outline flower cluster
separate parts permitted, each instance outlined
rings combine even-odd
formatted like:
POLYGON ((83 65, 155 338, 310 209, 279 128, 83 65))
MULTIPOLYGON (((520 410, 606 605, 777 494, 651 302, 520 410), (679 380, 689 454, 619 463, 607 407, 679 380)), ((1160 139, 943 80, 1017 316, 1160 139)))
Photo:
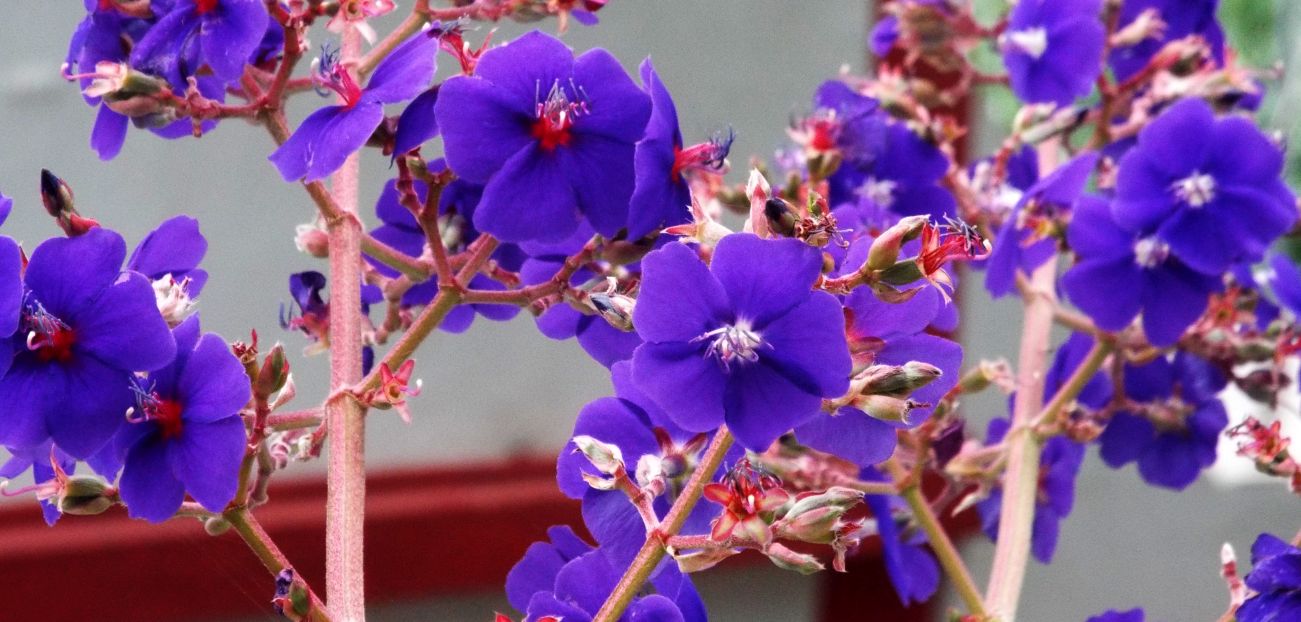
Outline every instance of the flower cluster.
MULTIPOLYGON (((212 512, 220 512, 235 498, 239 467, 245 455, 245 424, 241 413, 250 398, 250 377, 222 338, 202 332, 192 307, 208 276, 199 266, 207 247, 194 219, 176 216, 144 237, 126 263, 126 243, 118 233, 97 225, 74 237, 48 239, 37 246, 26 263, 19 260, 19 247, 8 238, 0 238, 6 268, 2 286, 10 320, 0 390, 11 405, 0 418, 0 443, 16 457, 5 466, 4 475, 13 478, 31 466, 38 496, 47 502, 47 520, 57 517, 49 511, 95 513, 68 500, 82 480, 66 477, 83 460, 110 482, 119 477, 118 490, 131 515, 157 522, 171 518, 187 495, 212 512)), ((101 484, 96 498, 111 499, 107 488, 101 484)))

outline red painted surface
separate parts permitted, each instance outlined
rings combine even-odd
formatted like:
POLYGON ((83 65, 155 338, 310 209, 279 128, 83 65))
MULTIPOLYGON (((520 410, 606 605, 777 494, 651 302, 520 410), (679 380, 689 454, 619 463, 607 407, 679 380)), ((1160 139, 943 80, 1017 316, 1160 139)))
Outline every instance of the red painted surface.
MULTIPOLYGON (((19 503, 0 508, 0 582, 7 597, 0 609, 0 620, 85 621, 155 621, 205 619, 244 615, 271 614, 272 578, 233 531, 218 537, 207 536, 199 522, 180 518, 159 526, 129 519, 120 508, 96 517, 66 516, 54 528, 46 528, 35 505, 19 503)), ((366 545, 368 597, 376 604, 440 594, 500 591, 506 573, 531 542, 544 538, 547 525, 580 522, 577 502, 562 497, 554 482, 554 460, 535 458, 499 463, 386 471, 368 480, 366 545)), ((303 577, 319 589, 323 588, 324 480, 274 482, 270 503, 254 512, 303 577)))

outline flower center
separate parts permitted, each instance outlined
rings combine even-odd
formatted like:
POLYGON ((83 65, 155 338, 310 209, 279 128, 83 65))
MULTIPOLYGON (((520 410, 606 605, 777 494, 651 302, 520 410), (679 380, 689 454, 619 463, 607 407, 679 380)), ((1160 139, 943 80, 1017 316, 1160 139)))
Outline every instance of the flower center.
POLYGON ((324 47, 312 80, 319 86, 334 92, 341 98, 345 107, 352 108, 358 103, 362 94, 362 90, 347 70, 339 61, 339 52, 324 47))
POLYGON ((220 0, 195 0, 196 12, 201 15, 211 12, 218 6, 220 0))
POLYGON ((681 181, 681 173, 685 170, 697 170, 717 174, 723 174, 727 172, 727 158, 735 134, 729 129, 725 137, 722 133, 717 133, 707 142, 698 144, 685 149, 675 148, 675 156, 671 171, 671 179, 674 183, 681 181))
POLYGON ((182 405, 175 401, 161 398, 156 391, 143 388, 137 381, 132 384, 131 390, 136 394, 136 407, 127 410, 127 420, 132 423, 153 422, 157 424, 164 440, 174 439, 180 436, 183 430, 182 405))
POLYGON ((560 146, 567 146, 571 139, 571 129, 578 117, 588 112, 588 105, 583 96, 582 90, 570 81, 570 87, 577 96, 575 101, 571 101, 569 94, 561 85, 558 79, 551 86, 545 98, 541 97, 539 81, 535 116, 537 116, 532 128, 532 136, 539 140, 541 147, 547 151, 552 151, 560 146))
POLYGON ((1046 50, 1048 43, 1045 29, 1041 27, 1036 27, 1008 33, 1005 37, 1005 46, 1024 52, 1036 61, 1042 57, 1046 50))
POLYGON ((1134 250, 1136 261, 1139 265, 1145 268, 1153 268, 1158 266, 1165 262, 1170 252, 1169 245, 1153 236, 1138 240, 1135 245, 1134 250))
POLYGON ((1171 185, 1171 190, 1178 199, 1195 208, 1201 207, 1215 198, 1216 184, 1214 178, 1207 174, 1195 171, 1189 176, 1175 182, 1171 185))
POLYGON ((23 324, 27 331, 27 348, 42 362, 56 361, 66 363, 72 359, 72 349, 76 341, 76 332, 61 320, 44 310, 40 303, 33 301, 24 312, 23 324))
POLYGON ((765 344, 759 334, 752 330, 747 320, 739 320, 734 324, 721 327, 705 333, 695 338, 692 342, 709 340, 710 344, 706 350, 707 354, 716 357, 726 369, 734 361, 740 360, 750 363, 756 362, 759 358, 757 350, 765 344))
POLYGON ((870 200, 877 205, 883 208, 888 208, 893 204, 894 198, 894 194, 898 184, 892 180, 879 180, 873 177, 869 177, 867 181, 858 189, 857 194, 870 200))

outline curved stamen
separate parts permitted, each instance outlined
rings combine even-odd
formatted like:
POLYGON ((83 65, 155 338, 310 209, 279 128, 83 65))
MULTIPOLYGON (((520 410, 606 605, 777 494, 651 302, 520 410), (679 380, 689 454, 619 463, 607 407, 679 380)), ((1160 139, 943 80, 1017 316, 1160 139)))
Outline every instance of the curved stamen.
POLYGON ((712 341, 706 349, 706 355, 715 357, 726 368, 730 368, 730 364, 738 359, 750 363, 758 361, 759 357, 757 350, 766 345, 763 341, 760 334, 754 331, 746 320, 738 320, 735 324, 723 326, 705 333, 693 339, 692 343, 708 340, 712 341))

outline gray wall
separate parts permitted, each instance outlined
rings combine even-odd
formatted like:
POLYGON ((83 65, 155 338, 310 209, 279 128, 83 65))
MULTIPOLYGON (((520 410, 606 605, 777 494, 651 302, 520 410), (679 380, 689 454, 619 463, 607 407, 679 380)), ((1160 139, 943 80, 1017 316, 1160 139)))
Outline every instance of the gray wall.
MULTIPOLYGON (((81 14, 81 2, 11 1, 0 29, 0 189, 18 202, 4 232, 33 245, 57 231, 38 205, 37 172, 48 167, 73 184, 83 210, 135 241, 162 219, 182 211, 199 217, 211 244, 206 266, 213 274, 201 305, 205 326, 233 340, 255 327, 265 339, 283 339, 295 352, 303 340, 278 328, 275 318, 289 272, 325 266, 294 251, 293 226, 312 217, 312 207, 298 186, 283 183, 265 158, 273 146, 262 130, 231 121, 201 140, 166 141, 134 131, 118 160, 100 164, 86 145, 94 113, 56 73, 68 37, 81 14)), ((749 153, 768 155, 783 139, 788 113, 805 109, 814 87, 844 64, 860 70, 867 8, 860 1, 782 2, 661 0, 657 2, 618 0, 601 12, 602 24, 594 29, 575 25, 566 40, 577 49, 608 46, 630 71, 649 53, 677 100, 688 142, 730 123, 738 134, 733 160, 739 180, 749 153)), ((1255 534, 1265 529, 1285 536, 1296 528, 1296 504, 1276 486, 1222 489, 1203 482, 1179 495, 1142 486, 1133 470, 1110 472, 1091 455, 1080 483, 1077 509, 1066 523, 1055 564, 1031 567, 1023 620, 1077 621, 1111 606, 1147 605, 1155 620, 1213 619, 1223 610, 1224 592, 1216 574, 1219 543, 1232 540, 1244 556, 1255 534)), ((527 317, 502 325, 480 321, 467 335, 436 335, 423 351, 418 369, 427 391, 414 401, 415 421, 410 427, 381 412, 370 420, 369 459, 375 465, 498 457, 517 451, 552 451, 563 443, 578 407, 610 390, 601 368, 587 359, 574 342, 556 343, 539 336, 527 317)), ((702 588, 718 620, 808 620, 816 584, 810 579, 763 569, 701 578, 702 588)), ((969 291, 964 333, 970 352, 1014 356, 1015 303, 986 304, 980 293, 969 291)), ((420 604, 378 612, 377 620, 481 619, 502 600, 497 595, 420 604)), ((325 395, 325 359, 294 357, 303 408, 325 395)), ((364 200, 369 206, 388 172, 380 157, 366 160, 364 200)), ((1001 411, 1000 399, 972 402, 974 426, 1001 411)), ((983 542, 968 546, 974 571, 983 576, 991 548, 983 542)), ((310 101, 296 106, 296 120, 322 102, 310 101)), ((507 24, 497 36, 508 39, 523 29, 507 24)), ((310 465, 289 474, 317 471, 310 465)))

